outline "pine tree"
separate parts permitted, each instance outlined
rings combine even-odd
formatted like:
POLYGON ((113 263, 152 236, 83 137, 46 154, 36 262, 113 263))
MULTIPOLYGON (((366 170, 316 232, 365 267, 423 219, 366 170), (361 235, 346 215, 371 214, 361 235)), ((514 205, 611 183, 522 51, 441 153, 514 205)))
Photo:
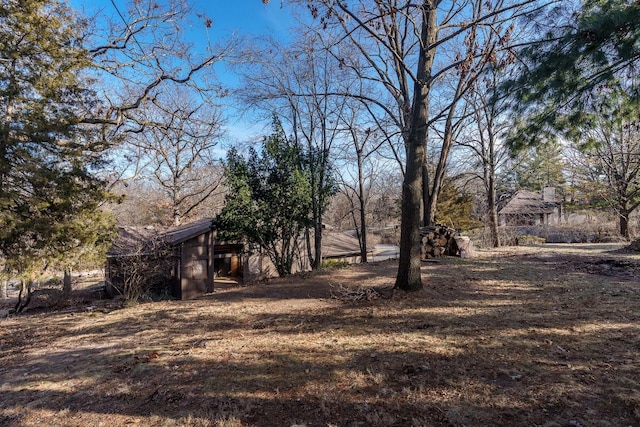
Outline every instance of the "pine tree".
MULTIPOLYGON (((636 75, 640 56, 640 2, 623 0, 586 0, 579 3, 578 10, 571 10, 576 2, 564 2, 559 8, 553 8, 553 16, 536 16, 540 21, 555 22, 546 34, 540 34, 540 40, 531 44, 520 52, 521 72, 517 78, 505 84, 504 90, 516 100, 513 107, 520 117, 511 141, 516 146, 536 145, 540 134, 574 129, 589 120, 588 110, 594 93, 625 74, 636 75)), ((640 92, 634 90, 631 97, 633 102, 640 102, 640 92)))
POLYGON ((517 181, 517 187, 533 191, 541 191, 546 187, 558 187, 564 184, 565 180, 563 174, 564 168, 564 164, 562 156, 562 147, 560 143, 552 140, 541 143, 534 147, 521 151, 515 155, 515 163, 513 168, 517 181))
MULTIPOLYGON (((104 146, 95 130, 82 126, 80 121, 99 106, 87 75, 90 59, 79 34, 83 34, 84 25, 63 2, 55 0, 5 0, 0 12, 0 255, 13 270, 22 274, 45 268, 52 258, 57 258, 68 249, 71 243, 83 245, 106 235, 94 236, 88 239, 81 238, 71 225, 80 218, 89 218, 107 196, 102 182, 92 176, 92 170, 103 163, 101 155, 104 146)), ((103 227, 96 227, 95 234, 107 233, 103 227)), ((85 226, 91 229, 93 222, 89 223, 85 226)))

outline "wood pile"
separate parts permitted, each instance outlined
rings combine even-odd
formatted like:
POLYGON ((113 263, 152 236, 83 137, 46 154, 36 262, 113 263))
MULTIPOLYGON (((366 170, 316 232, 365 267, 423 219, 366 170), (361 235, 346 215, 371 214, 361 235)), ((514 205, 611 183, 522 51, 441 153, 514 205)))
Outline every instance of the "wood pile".
POLYGON ((420 228, 421 242, 421 259, 429 259, 445 255, 456 256, 469 257, 473 256, 473 246, 468 237, 461 236, 457 230, 443 225, 435 225, 420 228))

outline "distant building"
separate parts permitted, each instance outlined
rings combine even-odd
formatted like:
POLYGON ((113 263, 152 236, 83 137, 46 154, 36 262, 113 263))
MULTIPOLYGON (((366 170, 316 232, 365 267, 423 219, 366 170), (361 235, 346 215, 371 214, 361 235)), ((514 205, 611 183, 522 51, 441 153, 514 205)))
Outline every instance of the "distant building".
POLYGON ((524 190, 519 190, 498 209, 498 221, 500 226, 552 225, 561 223, 562 213, 561 205, 557 200, 554 187, 547 187, 541 193, 524 190))

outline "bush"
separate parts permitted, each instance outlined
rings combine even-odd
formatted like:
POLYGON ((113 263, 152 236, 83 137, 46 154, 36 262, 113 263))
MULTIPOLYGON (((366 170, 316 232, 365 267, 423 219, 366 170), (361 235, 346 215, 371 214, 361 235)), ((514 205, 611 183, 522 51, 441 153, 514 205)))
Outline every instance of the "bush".
POLYGON ((321 269, 335 269, 344 268, 350 265, 347 261, 341 260, 332 259, 328 259, 323 261, 322 262, 320 266, 321 269))
POLYGON ((522 235, 517 237, 516 238, 516 245, 521 246, 540 245, 545 243, 546 239, 544 238, 531 235, 522 235))

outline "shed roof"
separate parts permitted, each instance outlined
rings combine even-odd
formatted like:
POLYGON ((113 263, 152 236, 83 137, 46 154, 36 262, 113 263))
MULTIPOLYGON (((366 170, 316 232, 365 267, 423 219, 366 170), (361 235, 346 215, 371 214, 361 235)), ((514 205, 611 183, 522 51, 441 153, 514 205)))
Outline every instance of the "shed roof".
POLYGON ((179 244, 183 242, 208 231, 212 229, 212 218, 206 218, 191 223, 169 229, 161 234, 161 238, 168 244, 172 246, 179 244))
POLYGON ((558 203, 548 201, 544 201, 542 195, 538 193, 526 190, 518 190, 513 196, 498 212, 500 214, 515 214, 520 215, 535 214, 554 213, 558 206, 558 203))
POLYGON ((163 229, 150 226, 148 227, 138 227, 122 226, 118 228, 118 236, 112 246, 106 254, 110 257, 127 255, 143 251, 151 251, 160 244, 175 246, 183 242, 208 231, 212 228, 212 219, 208 218, 180 226, 163 229))
POLYGON ((151 243, 158 234, 158 230, 153 227, 140 227, 120 226, 118 229, 118 236, 107 253, 108 257, 127 255, 137 253, 141 251, 146 251, 147 247, 151 246, 151 243))

